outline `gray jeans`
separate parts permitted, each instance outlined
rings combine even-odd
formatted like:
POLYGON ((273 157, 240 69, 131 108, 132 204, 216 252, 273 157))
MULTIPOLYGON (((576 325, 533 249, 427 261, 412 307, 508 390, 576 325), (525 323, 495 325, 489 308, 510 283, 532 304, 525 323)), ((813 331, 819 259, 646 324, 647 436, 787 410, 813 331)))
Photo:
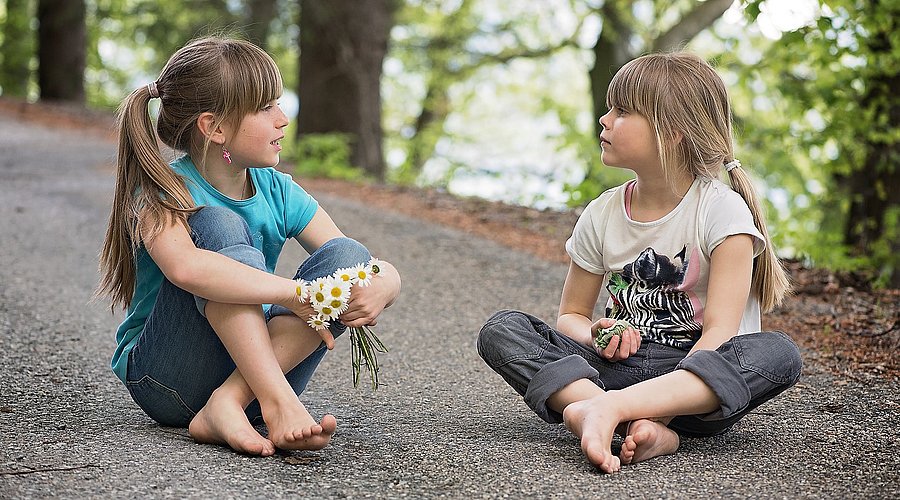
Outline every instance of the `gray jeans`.
POLYGON ((698 351, 686 358, 687 351, 651 342, 644 342, 635 355, 619 362, 611 362, 601 357, 592 349, 569 338, 535 317, 525 313, 505 310, 494 314, 481 330, 477 342, 478 352, 488 365, 522 396, 528 406, 547 422, 560 423, 563 416, 547 406, 546 401, 553 394, 576 380, 588 379, 604 390, 617 390, 678 369, 685 369, 699 376, 717 395, 721 404, 719 409, 707 415, 683 416, 674 418, 668 426, 681 434, 692 436, 708 436, 724 432, 747 413, 795 384, 799 378, 802 365, 798 346, 783 332, 763 332, 736 336, 714 351, 698 351))

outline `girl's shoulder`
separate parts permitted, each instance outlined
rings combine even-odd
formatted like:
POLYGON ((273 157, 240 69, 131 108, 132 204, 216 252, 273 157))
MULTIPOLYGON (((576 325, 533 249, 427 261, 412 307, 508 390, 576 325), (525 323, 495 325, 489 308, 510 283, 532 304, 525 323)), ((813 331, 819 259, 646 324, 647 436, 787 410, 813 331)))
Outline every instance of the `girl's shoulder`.
POLYGON ((745 219, 752 221, 753 217, 750 212, 750 208, 742 196, 728 185, 718 179, 700 178, 697 199, 699 214, 702 218, 710 217, 717 218, 721 217, 745 219))
POLYGON ((288 172, 281 171, 274 167, 258 167, 250 169, 251 174, 258 185, 270 185, 282 190, 286 190, 293 186, 299 186, 288 172))
POLYGON ((754 254, 761 252, 765 244, 763 237, 755 225, 752 213, 746 202, 740 194, 718 179, 703 179, 700 186, 698 224, 707 241, 707 249, 710 253, 725 237, 735 234, 747 234, 754 238, 754 254))
POLYGON ((593 212, 602 211, 611 205, 615 205, 618 203, 624 203, 625 197, 625 193, 629 185, 634 182, 634 180, 630 180, 620 185, 610 188, 604 191, 590 202, 588 203, 583 212, 593 212))
POLYGON ((318 204, 314 198, 298 183, 294 180, 293 176, 274 167, 251 168, 251 173, 258 191, 266 198, 274 200, 278 203, 289 205, 297 203, 303 206, 318 204))
POLYGON ((718 200, 732 198, 736 197, 741 200, 740 194, 735 191, 729 186, 722 181, 716 178, 699 177, 698 180, 700 195, 703 198, 718 200))

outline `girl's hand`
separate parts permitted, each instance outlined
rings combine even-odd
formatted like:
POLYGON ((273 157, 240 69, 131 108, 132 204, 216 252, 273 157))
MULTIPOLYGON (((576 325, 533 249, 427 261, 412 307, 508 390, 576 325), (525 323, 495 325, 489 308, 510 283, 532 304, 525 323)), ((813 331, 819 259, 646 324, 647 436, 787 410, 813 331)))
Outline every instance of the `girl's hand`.
POLYGON ((379 315, 393 298, 392 294, 379 282, 379 278, 375 278, 370 286, 364 287, 354 285, 351 291, 351 296, 348 304, 348 308, 340 317, 341 322, 348 327, 375 326, 379 315))
MULTIPOLYGON (((305 322, 307 319, 316 314, 314 310, 308 301, 301 303, 296 291, 296 283, 292 279, 290 293, 286 294, 285 298, 278 302, 281 305, 292 311, 297 316, 305 322)), ((335 340, 333 335, 329 329, 325 328, 320 330, 313 330, 318 334, 329 350, 333 349, 335 345, 335 340)))
POLYGON ((605 349, 599 349, 595 347, 593 342, 596 338, 598 329, 611 327, 616 321, 608 318, 601 318, 591 326, 591 334, 592 338, 591 346, 595 348, 596 352, 601 356, 608 360, 615 362, 626 359, 636 353, 641 343, 641 337, 640 332, 633 328, 628 328, 619 335, 614 335, 605 349))
POLYGON ((349 327, 375 326, 378 318, 382 311, 393 304, 395 300, 399 295, 401 287, 401 281, 399 273, 395 267, 386 261, 379 261, 381 270, 368 287, 353 286, 348 308, 340 317, 341 322, 349 327))

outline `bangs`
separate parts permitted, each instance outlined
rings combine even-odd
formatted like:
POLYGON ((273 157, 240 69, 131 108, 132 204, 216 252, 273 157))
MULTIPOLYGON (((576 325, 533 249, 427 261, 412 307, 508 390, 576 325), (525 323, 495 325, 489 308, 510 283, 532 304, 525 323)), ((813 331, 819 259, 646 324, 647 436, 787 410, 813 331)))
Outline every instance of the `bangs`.
POLYGON ((663 94, 662 89, 667 73, 665 63, 658 58, 647 56, 643 56, 624 65, 614 76, 609 85, 606 103, 608 108, 617 108, 638 113, 648 118, 656 116, 655 109, 663 94))
POLYGON ((257 112, 266 104, 281 97, 283 92, 283 82, 281 74, 272 58, 263 50, 249 43, 234 43, 224 48, 223 58, 226 63, 223 72, 225 100, 231 103, 223 108, 234 111, 234 118, 240 119, 248 114, 257 112))

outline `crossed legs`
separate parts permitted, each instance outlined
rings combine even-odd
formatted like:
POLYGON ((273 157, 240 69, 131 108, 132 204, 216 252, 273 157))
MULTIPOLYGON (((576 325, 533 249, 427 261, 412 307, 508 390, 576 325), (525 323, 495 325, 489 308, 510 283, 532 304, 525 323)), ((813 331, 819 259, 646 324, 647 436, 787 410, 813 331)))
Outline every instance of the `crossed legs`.
POLYGON ((561 334, 536 317, 516 311, 501 311, 492 316, 479 333, 478 351, 487 364, 524 398, 526 404, 544 420, 551 423, 562 422, 581 439, 581 446, 585 456, 602 470, 612 472, 627 464, 675 452, 679 445, 679 433, 697 436, 714 435, 725 431, 749 412, 793 385, 799 378, 802 366, 799 348, 782 332, 763 332, 736 336, 714 351, 698 351, 685 358, 683 351, 656 344, 642 345, 637 355, 614 364, 601 358, 592 350, 561 334), (610 447, 614 432, 625 436, 621 452, 613 457, 610 447), (653 359, 654 374, 646 372, 645 359, 653 359))
MULTIPOLYGON (((197 442, 225 444, 240 452, 265 456, 273 454, 276 449, 319 449, 328 444, 336 428, 334 416, 326 415, 317 423, 298 399, 325 352, 320 337, 300 318, 281 306, 271 306, 268 323, 260 305, 240 305, 211 302, 191 294, 163 279, 157 299, 140 336, 129 354, 126 385, 133 398, 146 413, 163 425, 186 427, 197 442), (268 439, 257 433, 250 422, 260 415, 268 428, 268 439)), ((266 267, 263 254, 252 246, 246 222, 230 210, 218 207, 205 207, 190 217, 192 235, 198 247, 218 252, 263 271, 266 267)), ((308 280, 329 274, 336 269, 368 260, 370 256, 364 246, 348 238, 336 238, 325 243, 303 263, 295 276, 308 280)), ((331 332, 336 338, 342 331, 342 325, 334 324, 331 332)))

